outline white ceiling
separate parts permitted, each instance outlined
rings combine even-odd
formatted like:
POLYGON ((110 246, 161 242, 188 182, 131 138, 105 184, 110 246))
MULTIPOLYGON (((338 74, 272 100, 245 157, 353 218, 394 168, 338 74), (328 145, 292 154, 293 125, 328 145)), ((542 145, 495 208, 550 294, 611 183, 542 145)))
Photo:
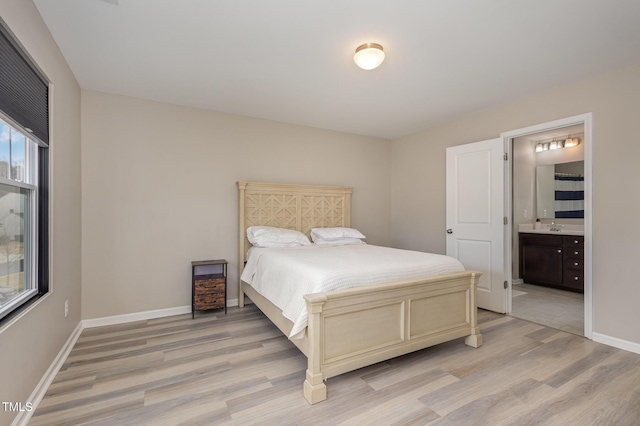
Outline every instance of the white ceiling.
POLYGON ((225 0, 33 0, 83 89, 94 90, 249 116, 390 139, 413 133, 472 111, 499 104, 555 86, 640 62, 640 0, 625 0, 225 0), (365 71, 356 67, 352 59, 355 48, 366 41, 383 44, 387 59, 377 70, 365 71))

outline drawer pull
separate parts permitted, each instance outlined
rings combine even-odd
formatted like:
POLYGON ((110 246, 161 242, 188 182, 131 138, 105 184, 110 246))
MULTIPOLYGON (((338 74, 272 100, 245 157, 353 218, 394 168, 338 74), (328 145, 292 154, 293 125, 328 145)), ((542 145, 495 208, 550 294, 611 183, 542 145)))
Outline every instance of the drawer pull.
POLYGON ((578 251, 574 251, 574 255, 578 255, 580 253, 578 251))
POLYGON ((559 253, 562 253, 562 250, 560 249, 559 248, 557 252, 559 253))
POLYGON ((580 264, 578 262, 574 262, 574 266, 578 266, 580 264))
POLYGON ((579 280, 579 278, 580 277, 576 276, 575 275, 574 280, 578 281, 576 280, 579 280))
POLYGON ((577 244, 578 244, 578 240, 574 240, 574 243, 577 244))

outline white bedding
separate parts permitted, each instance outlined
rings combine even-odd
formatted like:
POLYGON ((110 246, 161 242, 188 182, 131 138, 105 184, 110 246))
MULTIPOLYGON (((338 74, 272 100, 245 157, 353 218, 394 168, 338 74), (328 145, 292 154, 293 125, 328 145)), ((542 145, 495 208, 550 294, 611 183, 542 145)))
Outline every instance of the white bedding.
POLYGON ((289 339, 303 337, 307 322, 307 309, 303 295, 346 288, 355 287, 441 275, 464 271, 464 267, 457 259, 442 255, 383 247, 365 244, 355 245, 314 245, 291 248, 250 248, 247 260, 241 279, 281 309, 285 317, 294 323, 289 339))

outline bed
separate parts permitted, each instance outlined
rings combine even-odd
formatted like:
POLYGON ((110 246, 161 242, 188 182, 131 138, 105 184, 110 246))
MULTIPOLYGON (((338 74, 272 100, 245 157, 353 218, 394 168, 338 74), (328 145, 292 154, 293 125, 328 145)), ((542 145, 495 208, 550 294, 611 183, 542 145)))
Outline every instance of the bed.
MULTIPOLYGON (((294 331, 294 322, 283 315, 283 311, 252 286, 239 278, 238 305, 243 308, 245 294, 287 336, 296 337, 289 339, 307 356, 308 364, 302 394, 311 405, 327 399, 326 379, 369 365, 444 342, 464 337, 467 345, 478 348, 483 342, 477 323, 476 286, 481 273, 474 271, 462 271, 443 275, 418 277, 360 287, 349 288, 303 295, 306 305, 306 326, 301 334, 294 331)), ((308 235, 312 228, 350 227, 351 187, 279 184, 241 181, 237 183, 239 199, 239 228, 238 277, 242 276, 248 250, 251 246, 246 236, 247 227, 266 226, 296 230, 308 235)))

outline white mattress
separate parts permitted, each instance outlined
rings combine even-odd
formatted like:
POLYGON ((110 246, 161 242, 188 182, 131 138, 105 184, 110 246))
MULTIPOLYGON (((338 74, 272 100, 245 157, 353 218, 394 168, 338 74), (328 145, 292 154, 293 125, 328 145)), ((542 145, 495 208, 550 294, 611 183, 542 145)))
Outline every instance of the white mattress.
POLYGON ((295 324, 288 338, 303 337, 307 323, 307 311, 304 295, 346 288, 364 286, 431 276, 435 276, 464 271, 464 267, 457 259, 442 255, 383 247, 366 244, 334 245, 323 246, 315 245, 292 248, 251 248, 248 254, 247 263, 240 278, 282 310, 284 316, 295 324))

